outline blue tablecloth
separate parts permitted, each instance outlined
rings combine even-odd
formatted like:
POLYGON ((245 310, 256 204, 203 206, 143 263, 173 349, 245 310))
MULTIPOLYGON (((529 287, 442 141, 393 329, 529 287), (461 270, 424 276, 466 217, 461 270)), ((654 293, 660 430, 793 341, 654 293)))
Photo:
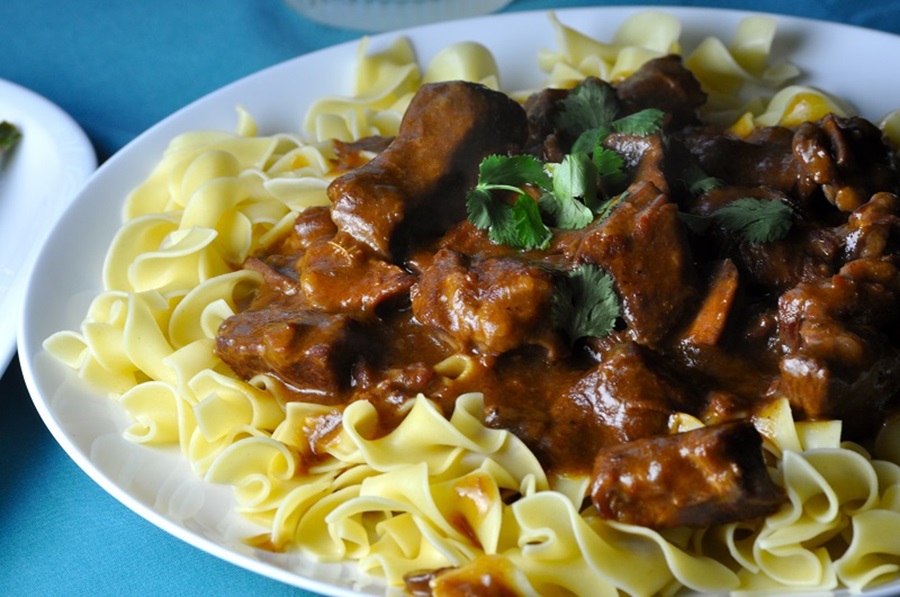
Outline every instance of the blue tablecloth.
MULTIPOLYGON (((281 0, 156 0, 149 2, 2 0, 0 7, 0 78, 19 83, 50 99, 72 115, 87 132, 102 162, 148 127, 184 105, 237 78, 303 53, 359 37, 357 32, 319 26, 291 11, 281 0)), ((131 512, 97 486, 65 454, 45 428, 28 397, 18 362, 14 359, 0 383, 0 595, 235 595, 239 594, 302 595, 310 594, 238 568, 175 539, 131 512)), ((755 0, 725 1, 685 0, 680 5, 715 6, 785 13, 860 25, 900 34, 900 0, 838 0, 755 0)), ((517 0, 505 10, 512 11, 618 3, 587 1, 517 0)), ((676 2, 642 2, 657 5, 676 2)))

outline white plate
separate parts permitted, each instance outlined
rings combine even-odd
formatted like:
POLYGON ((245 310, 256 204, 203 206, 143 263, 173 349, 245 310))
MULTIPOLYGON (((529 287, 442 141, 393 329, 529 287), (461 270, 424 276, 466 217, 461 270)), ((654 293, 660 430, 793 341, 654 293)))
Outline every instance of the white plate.
POLYGON ((96 157, 88 138, 74 120, 57 106, 41 96, 16 84, 0 79, 0 121, 6 120, 20 128, 24 136, 11 151, 0 158, 0 314, 0 376, 6 368, 16 350, 16 333, 28 275, 41 246, 58 218, 96 166, 96 157))
MULTIPOLYGON (((102 166, 87 184, 53 232, 40 255, 29 285, 19 345, 26 383, 47 426, 70 456, 101 486, 141 516, 183 540, 235 564, 300 587, 332 595, 384 594, 384 587, 356 576, 351 566, 319 565, 297 556, 271 554, 246 547, 239 538, 253 531, 232 509, 230 490, 198 481, 174 452, 135 446, 119 437, 126 421, 112 402, 80 384, 73 374, 42 352, 41 341, 56 330, 77 329, 91 299, 100 289, 100 267, 109 242, 120 223, 120 209, 125 195, 149 173, 171 138, 182 131, 212 127, 232 131, 236 122, 236 105, 243 105, 257 118, 261 133, 298 130, 307 105, 322 94, 349 93, 358 44, 349 43, 294 59, 238 81, 185 108, 150 129, 102 166)), ((900 37, 833 24, 781 17, 775 51, 785 53, 807 73, 802 82, 821 86, 853 102, 863 115, 876 120, 900 105, 900 78, 885 75, 884 56, 900 56, 900 37)), ((489 47, 497 56, 505 89, 533 88, 545 79, 535 62, 538 47, 555 47, 554 34, 545 12, 507 14, 416 28, 408 32, 423 64, 450 42, 476 39, 489 47)), ((727 41, 744 13, 703 9, 666 9, 684 22, 684 46, 691 49, 702 38, 712 34, 727 41)), ((601 39, 610 39, 616 27, 639 8, 617 8, 558 10, 561 20, 601 39)), ((372 37, 372 52, 394 39, 396 33, 372 37)), ((897 590, 896 584, 869 592, 880 597, 897 590)))

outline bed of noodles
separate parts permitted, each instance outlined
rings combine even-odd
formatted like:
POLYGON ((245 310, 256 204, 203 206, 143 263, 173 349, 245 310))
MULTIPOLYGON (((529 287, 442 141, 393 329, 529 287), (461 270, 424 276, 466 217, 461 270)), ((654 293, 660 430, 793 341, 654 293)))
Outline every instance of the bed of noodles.
MULTIPOLYGON (((315 561, 356 561, 363 571, 398 586, 407 572, 448 567, 491 568, 522 594, 671 595, 685 587, 694 591, 817 590, 847 587, 854 591, 900 577, 900 423, 892 423, 870 449, 840 441, 841 422, 794 423, 787 402, 778 402, 755 419, 772 457, 772 476, 785 487, 790 502, 768 519, 699 530, 679 529, 662 533, 598 519, 591 508, 581 509, 588 479, 549 478, 523 443, 510 433, 484 426, 480 394, 461 395, 449 421, 422 395, 409 402, 405 421, 386 437, 371 439, 378 413, 366 402, 352 403, 342 411, 343 424, 325 459, 309 459, 307 434, 319 417, 342 416, 335 408, 293 401, 270 377, 240 380, 213 355, 217 327, 260 282, 256 273, 238 269, 244 259, 286 233, 300 210, 326 203, 333 138, 349 141, 373 134, 394 135, 412 94, 425 81, 465 79, 500 88, 497 65, 483 45, 462 43, 446 48, 423 69, 408 41, 399 37, 386 51, 368 54, 365 39, 360 45, 355 89, 346 97, 323 98, 308 110, 303 132, 258 136, 252 116, 239 108, 236 132, 191 131, 174 139, 149 177, 125 200, 124 221, 103 264, 104 291, 94 299, 79 331, 62 331, 45 340, 45 348, 95 386, 107 391, 133 419, 126 437, 144 444, 177 444, 197 475, 211 483, 231 484, 239 512, 269 531, 248 540, 266 549, 299 551, 315 561)), ((705 116, 743 135, 757 125, 790 124, 849 109, 821 91, 790 84, 799 71, 788 63, 771 63, 770 50, 776 23, 764 17, 745 18, 730 42, 710 37, 683 57, 711 97, 705 116)), ((628 75, 648 59, 672 52, 683 53, 679 20, 651 10, 624 22, 608 44, 591 38, 549 16, 558 45, 536 56, 549 86, 568 86, 590 74, 613 82, 628 75)), ((893 142, 900 140, 896 114, 881 123, 893 142)), ((702 424, 686 415, 674 418, 673 432, 702 424)), ((521 100, 532 90, 505 90, 521 100)))

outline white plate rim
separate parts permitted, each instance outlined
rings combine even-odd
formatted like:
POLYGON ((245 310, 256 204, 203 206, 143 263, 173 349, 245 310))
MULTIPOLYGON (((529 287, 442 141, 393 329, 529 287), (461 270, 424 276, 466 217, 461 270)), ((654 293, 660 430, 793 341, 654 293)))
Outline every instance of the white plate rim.
MULTIPOLYGON (((204 536, 159 509, 138 499, 122 480, 112 478, 110 471, 100 469, 91 450, 85 449, 83 433, 98 433, 94 441, 104 440, 121 431, 122 417, 106 406, 92 406, 103 421, 70 420, 71 414, 60 408, 70 393, 82 393, 89 401, 103 398, 85 391, 71 373, 46 357, 40 346, 48 331, 77 328, 89 299, 98 289, 99 271, 93 272, 93 288, 65 279, 49 285, 42 275, 63 244, 61 226, 92 205, 106 205, 106 212, 98 214, 99 238, 111 238, 125 192, 143 179, 134 175, 147 175, 169 140, 180 131, 211 127, 232 130, 235 121, 234 106, 242 103, 259 119, 263 135, 282 129, 290 119, 284 114, 265 114, 265 110, 279 103, 255 97, 252 106, 240 101, 242 92, 249 94, 254 85, 269 84, 279 77, 316 70, 316 60, 330 63, 329 79, 337 67, 349 68, 355 63, 358 41, 351 41, 291 59, 234 82, 172 114, 136 138, 97 170, 57 223, 43 247, 30 277, 18 337, 18 349, 26 385, 45 424, 69 456, 100 486, 134 512, 174 536, 209 553, 244 568, 297 587, 329 595, 384 594, 384 585, 370 584, 346 566, 323 566, 327 575, 299 575, 288 568, 293 562, 263 561, 232 544, 226 545, 204 536), (48 287, 73 291, 60 307, 58 316, 49 321, 35 305, 48 287), (90 426, 104 425, 99 432, 90 426)), ((451 40, 472 39, 472 30, 491 30, 495 44, 514 38, 521 43, 523 28, 538 26, 542 32, 527 39, 553 47, 546 9, 508 13, 431 25, 371 36, 371 50, 403 34, 410 38, 424 60, 451 40), (501 34, 510 29, 517 34, 501 34)), ((641 10, 662 10, 681 18, 688 36, 710 33, 727 38, 740 17, 755 13, 738 10, 636 5, 631 6, 555 9, 562 21, 580 30, 587 22, 598 26, 604 40, 624 18, 641 10)), ((803 35, 811 35, 820 51, 830 51, 823 40, 865 39, 880 46, 891 45, 900 50, 900 36, 853 26, 784 15, 771 15, 779 21, 779 44, 803 42, 803 35)), ((871 100, 862 90, 847 90, 838 77, 838 88, 828 89, 852 100, 864 115, 875 120, 900 105, 890 106, 871 100)), ((814 68, 804 78, 813 85, 834 78, 835 64, 830 62, 827 73, 814 68)), ((349 85, 346 79, 320 87, 325 93, 348 93, 349 85)), ((898 589, 899 583, 864 592, 867 597, 886 597, 898 589)), ((296 101, 291 130, 298 130, 304 106, 296 101)), ((522 72, 513 70, 505 87, 519 89, 522 72)), ((220 488, 208 486, 201 491, 221 494, 220 488)), ((843 56, 860 52, 848 46, 843 56)), ((542 78, 533 59, 534 74, 542 78)), ((172 456, 158 451, 159 459, 172 456)))
POLYGON ((11 260, 0 271, 0 312, 7 314, 0 321, 0 376, 5 371, 16 352, 16 336, 19 317, 25 296, 27 278, 44 240, 80 187, 97 167, 97 160, 92 144, 84 131, 72 117, 55 103, 20 84, 0 78, 0 120, 8 120, 22 129, 23 137, 4 160, 0 175, 0 202, 15 201, 15 205, 2 205, 3 209, 13 209, 13 214, 6 214, 0 225, 0 256, 14 254, 21 259, 11 260), (50 179, 44 178, 48 173, 43 171, 41 180, 29 179, 39 152, 45 161, 47 148, 53 151, 59 167, 53 171, 50 179), (20 226, 29 226, 28 234, 18 232, 20 226), (8 317, 11 312, 17 317, 8 317))

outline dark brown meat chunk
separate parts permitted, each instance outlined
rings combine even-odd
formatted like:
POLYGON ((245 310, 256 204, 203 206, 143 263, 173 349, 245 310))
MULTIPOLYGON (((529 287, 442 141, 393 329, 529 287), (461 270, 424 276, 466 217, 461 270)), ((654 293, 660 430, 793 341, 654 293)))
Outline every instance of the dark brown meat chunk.
POLYGON ((561 109, 561 100, 567 97, 569 93, 569 89, 551 88, 546 88, 529 96, 524 105, 527 117, 529 135, 524 147, 524 151, 549 162, 560 162, 563 158, 568 149, 568 143, 559 138, 557 129, 556 120, 561 109))
POLYGON ((416 278, 402 268, 374 255, 369 247, 338 233, 333 239, 325 239, 312 245, 295 264, 299 275, 300 287, 310 306, 321 311, 331 313, 347 313, 363 319, 372 317, 382 305, 395 303, 406 304, 409 290, 416 278))
POLYGON ((604 447, 621 444, 652 436, 666 433, 669 417, 677 410, 686 410, 693 401, 689 393, 649 358, 648 352, 635 343, 626 340, 610 347, 596 366, 590 370, 555 400, 550 410, 552 429, 539 441, 539 445, 557 446, 552 453, 562 457, 556 466, 569 462, 570 472, 588 473, 598 450, 604 447), (562 455, 559 447, 568 444, 570 448, 562 455))
POLYGON ((484 355, 497 355, 527 345, 543 346, 553 355, 562 352, 562 342, 548 315, 551 308, 551 298, 559 275, 541 266, 512 257, 471 259, 459 253, 445 249, 438 252, 433 263, 423 271, 410 293, 413 312, 420 322, 442 330, 456 341, 460 350, 477 352, 484 355))
POLYGON ((350 366, 362 337, 353 321, 344 316, 333 316, 310 311, 290 311, 282 309, 248 310, 229 318, 222 324, 217 337, 216 354, 239 376, 246 379, 260 373, 270 373, 294 389, 316 402, 336 403, 342 391, 350 381, 350 366))
POLYGON ((661 341, 679 322, 686 308, 696 297, 696 274, 685 231, 678 217, 678 208, 653 185, 641 183, 629 190, 627 197, 607 218, 585 234, 575 258, 578 263, 593 263, 606 271, 614 278, 616 290, 622 302, 624 318, 635 340, 650 347, 661 341))
POLYGON ((706 95, 692 73, 684 67, 681 58, 676 55, 669 55, 646 62, 633 74, 617 85, 617 93, 627 112, 635 112, 649 108, 659 109, 667 113, 666 128, 673 127, 678 128, 698 122, 698 110, 706 101, 706 95))
MULTIPOLYGON (((684 136, 684 143, 706 174, 720 179, 729 185, 738 185, 747 187, 760 186, 787 193, 797 190, 800 169, 793 152, 794 133, 790 129, 779 127, 757 129, 745 139, 724 135, 718 129, 689 129, 684 136)), ((810 190, 805 190, 804 196, 809 194, 810 190)))
MULTIPOLYGON (((604 147, 614 151, 623 158, 625 168, 629 172, 632 179, 653 184, 661 193, 669 193, 669 185, 665 171, 665 153, 662 138, 658 135, 640 135, 621 133, 611 133, 603 142, 604 147)), ((610 195, 618 193, 621 189, 603 189, 610 195)))
MULTIPOLYGON (((754 243, 736 238, 733 232, 714 227, 707 233, 717 236, 716 241, 723 250, 727 251, 748 283, 766 292, 784 291, 803 281, 833 275, 841 255, 843 236, 840 232, 815 221, 808 221, 801 216, 797 216, 788 236, 782 240, 764 243, 754 243)), ((764 186, 723 186, 711 190, 692 200, 688 207, 689 211, 699 215, 708 216, 738 200, 749 198, 765 201, 779 201, 797 210, 801 208, 796 199, 783 192, 764 186)))
POLYGON ((528 133, 524 109, 506 95, 472 83, 453 81, 424 85, 418 90, 404 116, 397 136, 389 147, 363 166, 339 177, 330 184, 328 191, 332 204, 332 218, 340 231, 367 246, 377 255, 386 259, 391 258, 398 230, 414 235, 438 234, 465 217, 465 193, 477 179, 478 165, 482 158, 492 153, 505 153, 520 148, 528 133))
POLYGON ((728 322, 729 315, 736 302, 739 285, 739 274, 737 268, 729 258, 716 264, 705 296, 684 337, 686 341, 692 344, 707 345, 716 345, 723 336, 728 322))
POLYGON ((874 193, 882 191, 898 192, 898 177, 892 166, 891 152, 883 140, 882 132, 870 122, 861 118, 844 118, 828 115, 816 123, 806 122, 799 126, 793 141, 793 150, 800 168, 800 176, 807 186, 819 186, 829 202, 844 212, 853 211, 869 200, 874 193))
POLYGON ((602 450, 596 457, 591 489, 592 501, 602 518, 658 529, 682 526, 705 527, 770 515, 776 511, 785 500, 784 491, 772 481, 764 463, 761 436, 747 420, 720 424, 674 435, 650 438, 602 450))
POLYGON ((845 241, 844 256, 847 261, 863 258, 876 258, 897 251, 897 240, 900 227, 900 200, 894 193, 880 192, 872 196, 870 200, 855 210, 850 216, 843 234, 845 241))
POLYGON ((846 264, 834 277, 803 283, 782 295, 779 302, 779 331, 786 352, 780 364, 781 377, 773 392, 788 398, 800 416, 813 419, 842 418, 848 435, 857 438, 870 432, 879 419, 881 410, 900 382, 900 352, 896 345, 898 325, 897 301, 900 297, 900 272, 892 261, 884 259, 861 259, 846 264))

